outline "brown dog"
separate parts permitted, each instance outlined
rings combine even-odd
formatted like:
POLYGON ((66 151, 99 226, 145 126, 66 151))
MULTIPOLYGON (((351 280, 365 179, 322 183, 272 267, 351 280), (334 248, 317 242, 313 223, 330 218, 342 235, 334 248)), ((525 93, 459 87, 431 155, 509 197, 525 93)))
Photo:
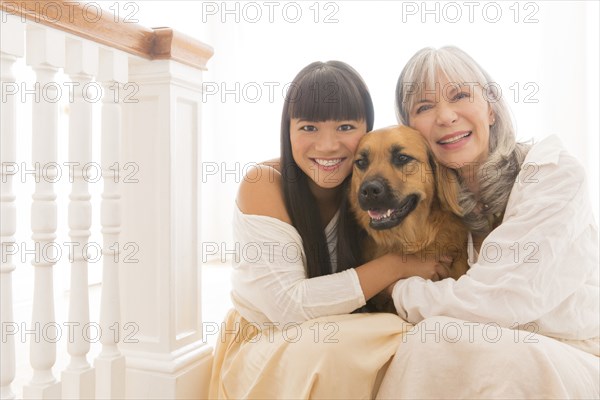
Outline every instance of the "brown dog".
POLYGON ((359 224, 369 235, 369 242, 364 245, 364 257, 366 261, 389 252, 404 254, 414 254, 437 260, 442 256, 450 256, 453 260, 450 270, 450 277, 457 279, 468 270, 467 257, 467 231, 460 219, 461 211, 457 200, 458 184, 455 172, 443 166, 436 161, 427 143, 418 131, 404 126, 393 126, 368 133, 360 141, 356 152, 350 192, 350 205, 359 224))

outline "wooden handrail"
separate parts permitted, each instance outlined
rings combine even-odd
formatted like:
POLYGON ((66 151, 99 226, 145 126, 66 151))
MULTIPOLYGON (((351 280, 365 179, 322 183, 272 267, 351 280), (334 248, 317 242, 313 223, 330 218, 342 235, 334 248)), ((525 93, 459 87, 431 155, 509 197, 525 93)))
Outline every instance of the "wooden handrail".
POLYGON ((120 17, 116 17, 110 12, 96 6, 91 8, 86 2, 55 0, 50 1, 36 0, 0 0, 0 9, 7 13, 19 16, 113 48, 151 60, 158 59, 170 59, 202 70, 206 70, 206 64, 214 52, 211 47, 195 39, 168 28, 149 28, 127 21, 120 17))

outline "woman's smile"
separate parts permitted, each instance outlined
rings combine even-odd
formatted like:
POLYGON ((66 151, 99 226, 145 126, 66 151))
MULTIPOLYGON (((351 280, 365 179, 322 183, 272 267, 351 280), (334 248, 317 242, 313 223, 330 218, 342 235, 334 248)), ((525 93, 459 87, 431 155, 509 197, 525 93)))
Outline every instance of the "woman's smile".
POLYGON ((345 157, 338 158, 310 158, 315 164, 318 169, 328 172, 334 171, 334 170, 338 169, 347 158, 345 157))
POLYGON ((466 143, 469 139, 471 137, 472 131, 460 131, 447 135, 443 136, 437 143, 447 149, 454 149, 460 147, 466 143))

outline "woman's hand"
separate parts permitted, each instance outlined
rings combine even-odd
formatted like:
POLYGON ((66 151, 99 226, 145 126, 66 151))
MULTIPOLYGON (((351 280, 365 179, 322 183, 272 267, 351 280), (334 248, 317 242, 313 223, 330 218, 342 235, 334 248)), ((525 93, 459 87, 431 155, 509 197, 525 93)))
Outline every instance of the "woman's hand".
POLYGON ((442 256, 439 260, 423 259, 421 256, 414 255, 405 255, 404 258, 402 267, 405 271, 405 276, 402 278, 409 278, 407 277, 417 276, 434 281, 442 280, 449 277, 451 264, 452 264, 453 259, 447 256, 442 256))
POLYGON ((443 257, 438 260, 432 260, 428 258, 423 261, 419 256, 413 255, 408 255, 404 256, 392 253, 387 253, 360 266, 355 268, 364 295, 367 300, 379 293, 388 289, 400 279, 404 279, 413 276, 418 276, 435 281, 449 277, 449 267, 452 261, 450 258, 443 257))
MULTIPOLYGON (((452 257, 444 256, 439 259, 441 260, 423 260, 420 256, 412 255, 406 255, 404 259, 401 261, 402 265, 400 266, 404 271, 402 279, 414 276, 419 276, 425 279, 436 281, 449 277, 450 272, 449 268, 453 261, 452 257)), ((398 282, 396 281, 389 285, 382 291, 382 295, 386 297, 391 297, 395 284, 398 282)))
POLYGON ((400 279, 410 278, 412 276, 419 276, 424 279, 428 279, 435 282, 447 278, 450 274, 450 267, 452 264, 452 258, 447 256, 443 256, 438 260, 434 260, 430 258, 424 258, 415 254, 409 254, 401 256, 396 254, 388 254, 395 258, 396 267, 401 269, 400 279))

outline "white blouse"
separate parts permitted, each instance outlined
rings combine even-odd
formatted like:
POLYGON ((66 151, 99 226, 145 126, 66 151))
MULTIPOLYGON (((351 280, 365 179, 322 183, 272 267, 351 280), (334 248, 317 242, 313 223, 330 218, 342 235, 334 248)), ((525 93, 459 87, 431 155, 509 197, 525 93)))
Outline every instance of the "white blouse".
POLYGON ((395 285, 392 296, 399 315, 410 322, 415 323, 430 316, 446 316, 474 322, 497 324, 502 327, 513 328, 529 325, 528 330, 562 339, 589 339, 599 337, 600 301, 598 243, 598 229, 593 215, 585 181, 585 171, 576 159, 564 150, 559 138, 552 136, 534 145, 530 150, 511 192, 502 224, 489 234, 482 244, 480 253, 476 255, 471 242, 469 246, 470 270, 457 280, 450 279, 434 282, 417 277, 401 280, 395 285))
MULTIPOLYGON (((233 220, 233 238, 238 250, 233 262, 231 298, 234 306, 246 320, 263 328, 270 323, 281 328, 290 323, 299 323, 322 316, 350 313, 366 304, 355 269, 349 269, 329 275, 308 279, 305 270, 305 256, 300 235, 294 227, 275 218, 264 216, 243 214, 236 205, 233 220)), ((339 211, 325 229, 325 233, 334 270, 336 266, 337 223, 339 215, 339 211)))

